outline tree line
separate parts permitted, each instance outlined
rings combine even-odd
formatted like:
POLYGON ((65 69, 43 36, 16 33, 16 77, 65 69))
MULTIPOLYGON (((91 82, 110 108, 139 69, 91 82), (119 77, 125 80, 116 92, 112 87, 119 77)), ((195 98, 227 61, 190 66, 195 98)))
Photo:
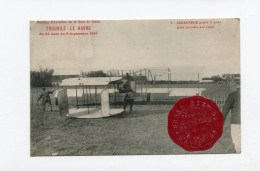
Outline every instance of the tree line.
POLYGON ((30 74, 31 87, 47 87, 52 86, 52 76, 54 72, 54 70, 52 69, 42 69, 42 68, 38 71, 32 71, 31 69, 30 74))
POLYGON ((240 77, 240 74, 222 74, 222 76, 218 75, 216 75, 209 77, 205 77, 201 79, 204 80, 211 80, 215 82, 218 82, 223 81, 228 82, 232 81, 235 77, 240 77))
MULTIPOLYGON (((52 69, 44 68, 46 69, 40 68, 40 70, 38 71, 32 70, 30 71, 30 75, 31 87, 48 87, 52 86, 52 82, 54 70, 52 69)), ((105 77, 108 75, 101 70, 98 71, 94 71, 86 72, 81 71, 80 75, 83 77, 105 77)))

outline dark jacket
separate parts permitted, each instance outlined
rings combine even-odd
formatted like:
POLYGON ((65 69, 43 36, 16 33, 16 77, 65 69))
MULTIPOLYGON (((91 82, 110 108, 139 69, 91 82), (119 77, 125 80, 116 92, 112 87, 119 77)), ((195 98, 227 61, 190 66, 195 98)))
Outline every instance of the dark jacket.
POLYGON ((127 100, 134 100, 134 94, 131 90, 130 92, 126 93, 126 95, 124 99, 127 100))
POLYGON ((237 89, 237 90, 229 94, 226 102, 223 108, 223 113, 222 111, 224 118, 225 119, 231 109, 231 124, 240 124, 241 120, 240 119, 241 115, 240 117, 240 89, 237 89))
POLYGON ((37 100, 38 102, 41 98, 42 100, 42 104, 45 104, 45 102, 50 101, 50 95, 48 95, 53 93, 53 91, 42 91, 40 95, 37 100))

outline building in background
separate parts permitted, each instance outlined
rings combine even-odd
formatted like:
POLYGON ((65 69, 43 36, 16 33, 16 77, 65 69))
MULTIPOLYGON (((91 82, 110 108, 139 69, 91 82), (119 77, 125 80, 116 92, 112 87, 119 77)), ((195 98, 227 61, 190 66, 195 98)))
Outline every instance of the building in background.
POLYGON ((55 70, 52 76, 52 84, 53 86, 57 86, 61 84, 59 83, 61 83, 63 79, 71 78, 75 78, 80 76, 80 72, 76 70, 75 71, 71 71, 71 69, 69 72, 65 70, 61 71, 57 70, 55 70))

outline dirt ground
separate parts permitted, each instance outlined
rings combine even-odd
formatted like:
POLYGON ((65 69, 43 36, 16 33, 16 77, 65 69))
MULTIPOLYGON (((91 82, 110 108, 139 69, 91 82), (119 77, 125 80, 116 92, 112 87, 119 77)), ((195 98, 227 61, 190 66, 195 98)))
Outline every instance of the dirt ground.
POLYGON ((129 114, 129 107, 127 112, 110 118, 90 119, 67 119, 60 117, 57 105, 54 108, 52 113, 48 105, 45 113, 41 113, 41 106, 31 104, 31 156, 48 156, 55 155, 62 156, 66 155, 70 156, 101 155, 133 155, 140 154, 144 155, 149 154, 185 154, 208 153, 234 153, 235 151, 232 142, 230 132, 230 116, 226 119, 222 136, 211 149, 204 151, 190 152, 186 151, 174 143, 170 138, 167 131, 168 113, 173 105, 135 105, 133 113, 129 114), (39 125, 39 121, 44 114, 46 123, 42 126, 39 125))

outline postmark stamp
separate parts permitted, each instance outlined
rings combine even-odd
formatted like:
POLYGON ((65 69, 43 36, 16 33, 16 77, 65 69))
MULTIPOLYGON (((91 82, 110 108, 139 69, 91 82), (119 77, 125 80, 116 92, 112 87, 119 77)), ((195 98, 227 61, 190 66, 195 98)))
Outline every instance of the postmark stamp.
POLYGON ((168 117, 168 132, 171 139, 177 144, 183 148, 188 151, 194 151, 205 150, 210 149, 221 136, 223 131, 223 125, 224 121, 223 116, 215 102, 209 99, 199 96, 193 96, 191 97, 183 98, 176 102, 176 103, 170 111, 168 117))

